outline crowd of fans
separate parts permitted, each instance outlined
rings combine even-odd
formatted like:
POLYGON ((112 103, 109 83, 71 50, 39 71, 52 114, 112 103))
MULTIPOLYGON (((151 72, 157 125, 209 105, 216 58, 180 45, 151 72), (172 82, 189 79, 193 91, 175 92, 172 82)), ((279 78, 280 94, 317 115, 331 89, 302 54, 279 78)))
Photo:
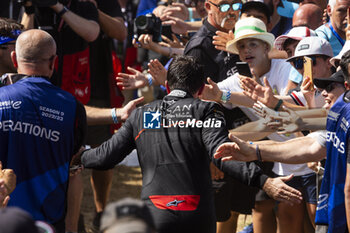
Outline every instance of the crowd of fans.
POLYGON ((212 232, 223 233, 236 232, 238 214, 252 214, 252 223, 244 232, 267 233, 348 232, 350 227, 350 195, 349 116, 348 111, 350 70, 350 0, 199 0, 171 1, 141 0, 137 1, 117 0, 7 0, 0 3, 0 163, 0 217, 0 232, 39 232, 85 232, 80 211, 83 194, 82 168, 92 168, 91 182, 96 213, 93 222, 93 232, 212 232), (142 201, 129 199, 107 206, 113 177, 113 167, 129 154, 133 148, 137 150, 143 177, 142 201), (190 117, 197 120, 216 119, 222 126, 217 129, 211 124, 210 129, 190 130, 176 121, 190 117))

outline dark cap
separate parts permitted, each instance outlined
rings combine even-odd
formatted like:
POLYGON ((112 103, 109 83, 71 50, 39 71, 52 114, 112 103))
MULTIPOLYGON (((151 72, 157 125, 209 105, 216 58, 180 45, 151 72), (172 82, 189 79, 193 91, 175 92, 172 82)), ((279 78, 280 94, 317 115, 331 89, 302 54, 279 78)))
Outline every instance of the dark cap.
POLYGON ((102 215, 101 219, 101 223, 100 230, 103 231, 110 228, 118 229, 117 233, 127 233, 131 232, 140 233, 147 233, 152 231, 153 227, 153 222, 152 217, 147 207, 143 201, 131 198, 124 198, 122 200, 108 204, 105 209, 102 215))
POLYGON ((341 70, 333 74, 328 78, 315 78, 314 80, 314 84, 315 84, 317 88, 325 89, 329 84, 335 82, 339 83, 344 84, 344 75, 342 71, 341 70))
POLYGON ((253 0, 254 1, 249 1, 243 4, 241 10, 241 14, 246 12, 247 11, 251 10, 249 9, 254 9, 260 12, 264 13, 268 20, 269 23, 270 21, 271 13, 268 7, 263 1, 253 0))
POLYGON ((54 233, 53 227, 44 222, 40 221, 34 221, 30 214, 23 210, 19 208, 15 207, 8 207, 6 208, 0 209, 0 228, 1 233, 54 233))

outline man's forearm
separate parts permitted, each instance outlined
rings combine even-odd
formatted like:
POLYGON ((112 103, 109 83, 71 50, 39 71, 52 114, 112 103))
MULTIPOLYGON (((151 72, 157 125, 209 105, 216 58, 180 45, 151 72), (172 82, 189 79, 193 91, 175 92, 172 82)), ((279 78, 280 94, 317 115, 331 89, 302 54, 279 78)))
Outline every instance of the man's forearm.
POLYGON ((243 92, 231 92, 231 96, 229 101, 231 104, 243 106, 248 107, 252 107, 254 105, 255 101, 250 98, 242 93, 243 92))
POLYGON ((263 144, 259 145, 260 152, 263 160, 266 161, 272 161, 293 164, 299 164, 309 162, 319 161, 326 157, 326 148, 321 146, 314 138, 310 137, 301 137, 297 138, 284 142, 277 142, 273 144, 263 144))
POLYGON ((312 130, 310 131, 325 130, 326 128, 326 126, 327 118, 325 117, 321 118, 309 118, 303 119, 304 125, 303 127, 302 125, 302 130, 312 130))
MULTIPOLYGON (((84 105, 86 112, 87 120, 87 124, 90 125, 102 125, 113 124, 115 123, 112 116, 112 111, 114 108, 101 108, 84 105)), ((115 108, 115 116, 117 117, 118 122, 122 122, 122 115, 121 111, 124 110, 121 108, 115 108)))
POLYGON ((203 21, 195 21, 193 22, 186 22, 188 23, 190 27, 190 31, 195 31, 199 30, 199 28, 203 25, 202 22, 203 21))
POLYGON ((109 124, 113 124, 113 120, 111 114, 111 109, 109 108, 100 108, 84 105, 86 111, 87 119, 87 124, 90 125, 96 125, 109 124))
POLYGON ((119 17, 112 17, 106 14, 100 10, 98 10, 99 16, 99 23, 103 32, 107 34, 109 37, 122 41, 126 38, 127 34, 127 30, 125 26, 123 18, 119 17))
POLYGON ((257 141, 262 139, 274 132, 276 132, 267 127, 263 123, 264 119, 263 119, 256 121, 247 123, 234 129, 229 130, 230 133, 234 135, 243 140, 257 141))
POLYGON ((328 113, 327 109, 319 108, 317 109, 313 109, 303 110, 297 111, 297 114, 302 117, 305 118, 316 118, 327 117, 328 113))
POLYGON ((29 14, 24 13, 22 17, 21 23, 24 27, 24 28, 28 30, 29 29, 34 29, 34 14, 27 15, 29 14))
POLYGON ((123 160, 135 147, 135 142, 133 139, 132 127, 130 123, 126 122, 118 131, 118 132, 113 135, 110 139, 106 141, 98 147, 88 150, 84 151, 81 156, 81 162, 85 167, 90 168, 102 169, 104 170, 113 168, 117 164, 123 160))
MULTIPOLYGON (((73 31, 81 37, 88 42, 92 42, 93 41, 98 37, 100 29, 99 25, 95 21, 89 20, 86 19, 80 16, 79 16, 71 11, 68 11, 62 15, 62 19, 68 24, 73 31)), ((58 13, 62 11, 64 7, 61 3, 57 3, 56 5, 51 7, 56 13, 58 13)))
POLYGON ((307 107, 301 106, 294 104, 294 103, 291 97, 289 96, 278 96, 276 97, 283 100, 283 105, 288 108, 294 110, 307 110, 307 107))

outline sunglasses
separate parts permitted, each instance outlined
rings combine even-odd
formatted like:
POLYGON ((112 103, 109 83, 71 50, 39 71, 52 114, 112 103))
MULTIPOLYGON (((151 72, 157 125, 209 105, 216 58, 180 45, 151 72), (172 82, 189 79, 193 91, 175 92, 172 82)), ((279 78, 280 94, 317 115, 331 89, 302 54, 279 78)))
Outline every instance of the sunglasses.
POLYGON ((226 3, 220 4, 216 4, 210 1, 208 2, 215 6, 220 10, 220 12, 224 13, 229 11, 229 10, 232 6, 233 11, 236 11, 241 10, 242 6, 242 4, 240 3, 231 3, 233 4, 226 3))
MULTIPOLYGON (((305 62, 304 57, 301 57, 297 58, 293 60, 293 64, 296 70, 297 69, 303 69, 304 65, 305 62)), ((312 60, 313 67, 314 66, 317 64, 316 61, 316 56, 307 56, 310 57, 312 60)))

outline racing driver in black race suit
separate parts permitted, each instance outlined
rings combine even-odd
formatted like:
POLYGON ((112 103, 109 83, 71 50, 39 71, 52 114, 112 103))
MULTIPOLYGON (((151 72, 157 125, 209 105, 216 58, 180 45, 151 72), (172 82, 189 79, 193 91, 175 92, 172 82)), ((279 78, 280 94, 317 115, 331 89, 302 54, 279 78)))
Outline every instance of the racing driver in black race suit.
POLYGON ((301 198, 300 193, 283 183, 281 178, 268 178, 255 163, 249 163, 234 161, 222 162, 213 158, 216 148, 224 142, 229 142, 228 135, 223 114, 220 105, 214 102, 201 101, 197 98, 204 85, 204 74, 203 69, 193 57, 179 56, 173 60, 169 67, 167 79, 167 88, 172 91, 162 100, 156 101, 134 110, 121 129, 110 139, 97 148, 85 151, 81 156, 81 162, 85 168, 110 169, 123 160, 133 149, 137 149, 139 162, 141 167, 143 180, 141 199, 145 201, 151 212, 157 232, 162 233, 182 233, 186 232, 197 233, 215 233, 215 218, 214 203, 208 162, 213 161, 216 166, 231 176, 246 184, 262 188, 272 197, 281 201, 299 202, 301 198))

